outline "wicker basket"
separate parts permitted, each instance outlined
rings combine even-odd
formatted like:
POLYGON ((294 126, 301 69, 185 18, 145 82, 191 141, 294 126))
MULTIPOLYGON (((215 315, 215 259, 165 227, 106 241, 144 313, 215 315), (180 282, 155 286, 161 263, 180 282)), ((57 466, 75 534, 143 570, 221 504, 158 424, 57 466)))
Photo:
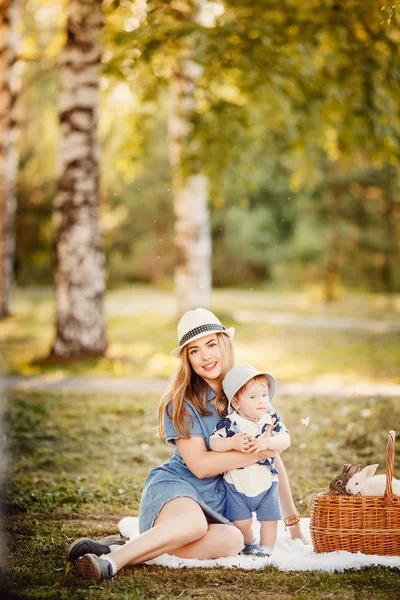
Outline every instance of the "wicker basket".
POLYGON ((388 440, 386 456, 386 487, 384 496, 348 496, 334 495, 330 493, 318 494, 314 497, 311 512, 310 530, 315 553, 322 553, 343 550, 355 553, 360 552, 366 554, 381 555, 400 555, 400 496, 393 495, 392 486, 392 481, 394 470, 394 454, 395 432, 391 430, 388 434, 388 440))

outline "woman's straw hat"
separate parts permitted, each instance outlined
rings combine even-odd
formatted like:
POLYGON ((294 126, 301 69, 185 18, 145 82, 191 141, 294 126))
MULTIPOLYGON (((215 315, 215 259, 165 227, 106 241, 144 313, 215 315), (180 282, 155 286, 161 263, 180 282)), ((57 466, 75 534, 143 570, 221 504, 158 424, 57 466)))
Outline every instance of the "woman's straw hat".
POLYGON ((179 359, 183 347, 193 341, 202 337, 209 335, 214 332, 220 332, 226 334, 232 340, 235 332, 235 327, 225 329, 217 317, 211 311, 201 308, 186 312, 179 321, 177 328, 178 341, 179 346, 170 353, 179 359))

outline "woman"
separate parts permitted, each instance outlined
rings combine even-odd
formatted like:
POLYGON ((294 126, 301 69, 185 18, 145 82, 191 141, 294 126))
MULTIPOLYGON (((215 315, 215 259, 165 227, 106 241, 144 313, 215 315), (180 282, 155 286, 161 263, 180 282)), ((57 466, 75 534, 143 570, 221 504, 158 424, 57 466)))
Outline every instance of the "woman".
MULTIPOLYGON (((167 462, 151 471, 145 483, 139 510, 139 523, 141 535, 126 544, 116 536, 111 536, 98 542, 85 538, 73 542, 67 550, 67 559, 77 563, 78 570, 85 577, 99 580, 111 578, 122 566, 139 564, 166 553, 185 558, 209 559, 236 555, 244 546, 242 533, 224 518, 225 495, 221 472, 254 464, 265 455, 232 451, 223 453, 210 451, 208 440, 216 423, 227 411, 222 392, 222 381, 226 373, 234 364, 232 342, 235 328, 225 329, 215 315, 207 310, 199 308, 184 314, 178 325, 179 346, 171 353, 180 358, 180 363, 168 393, 161 400, 159 411, 159 434, 174 446, 174 455, 167 462)), ((302 536, 285 469, 278 454, 275 461, 280 477, 280 501, 286 524, 293 538, 299 537, 306 543, 302 536)), ((267 450, 269 456, 276 455, 267 450)))

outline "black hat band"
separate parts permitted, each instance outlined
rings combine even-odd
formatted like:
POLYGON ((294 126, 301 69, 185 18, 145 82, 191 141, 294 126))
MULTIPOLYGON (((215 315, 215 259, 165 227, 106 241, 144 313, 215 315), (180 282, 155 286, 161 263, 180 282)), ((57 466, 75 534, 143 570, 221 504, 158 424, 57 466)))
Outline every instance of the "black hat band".
POLYGON ((197 327, 187 332, 181 339, 179 343, 179 347, 186 343, 192 338, 202 333, 211 331, 215 331, 220 332, 225 331, 225 327, 221 325, 217 324, 206 324, 197 327))

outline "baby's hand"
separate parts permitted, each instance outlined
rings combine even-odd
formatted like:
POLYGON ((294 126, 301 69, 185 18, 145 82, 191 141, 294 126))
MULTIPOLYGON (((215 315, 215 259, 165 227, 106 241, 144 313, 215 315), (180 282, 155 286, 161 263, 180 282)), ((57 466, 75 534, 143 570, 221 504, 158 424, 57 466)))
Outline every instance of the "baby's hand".
POLYGON ((254 438, 244 433, 238 433, 231 437, 232 443, 232 448, 241 452, 247 453, 247 452, 251 451, 254 438))
POLYGON ((264 435, 261 435, 256 438, 251 438, 251 444, 249 450, 257 453, 268 449, 268 437, 264 437, 264 435))

